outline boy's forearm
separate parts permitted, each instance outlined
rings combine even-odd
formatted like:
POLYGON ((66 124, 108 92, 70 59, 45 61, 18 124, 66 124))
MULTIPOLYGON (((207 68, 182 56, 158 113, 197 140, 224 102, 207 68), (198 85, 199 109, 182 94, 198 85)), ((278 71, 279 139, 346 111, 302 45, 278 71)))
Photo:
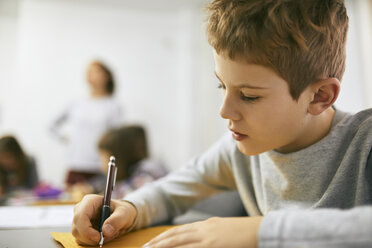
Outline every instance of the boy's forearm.
POLYGON ((300 210, 284 210, 274 211, 265 216, 261 224, 259 235, 259 248, 284 247, 327 247, 329 248, 336 247, 340 248, 345 247, 372 247, 372 206, 367 207, 360 207, 348 210, 330 209, 300 210))
MULTIPOLYGON (((168 220, 183 213, 193 206, 197 202, 210 196, 216 193, 222 192, 223 187, 228 188, 232 185, 232 180, 226 182, 225 186, 222 182, 217 188, 212 182, 221 180, 217 178, 209 178, 213 176, 218 177, 219 166, 222 166, 219 160, 212 159, 214 163, 208 162, 208 158, 203 159, 192 160, 188 166, 185 166, 178 171, 170 174, 166 177, 154 182, 147 184, 128 195, 124 199, 134 204, 137 207, 140 218, 137 218, 134 229, 141 228, 150 224, 157 224, 168 220), (211 176, 203 175, 203 171, 216 171, 211 176)), ((221 177, 226 177, 226 172, 221 177)))
POLYGON ((166 221, 168 218, 168 213, 167 209, 166 202, 161 195, 160 191, 155 189, 156 186, 152 187, 144 187, 124 197, 123 201, 124 200, 134 205, 137 211, 137 217, 131 229, 132 230, 136 230, 142 228, 151 224, 160 223, 166 221))

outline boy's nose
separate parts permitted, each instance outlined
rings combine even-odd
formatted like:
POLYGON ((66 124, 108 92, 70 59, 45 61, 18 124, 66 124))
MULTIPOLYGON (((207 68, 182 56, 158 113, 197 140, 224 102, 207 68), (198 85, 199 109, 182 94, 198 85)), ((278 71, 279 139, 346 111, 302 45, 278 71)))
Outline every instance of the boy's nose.
POLYGON ((235 108, 236 103, 234 103, 233 99, 230 99, 230 97, 226 95, 224 96, 223 102, 220 108, 220 116, 225 119, 237 121, 238 120, 241 118, 241 115, 238 110, 237 112, 236 106, 235 108))

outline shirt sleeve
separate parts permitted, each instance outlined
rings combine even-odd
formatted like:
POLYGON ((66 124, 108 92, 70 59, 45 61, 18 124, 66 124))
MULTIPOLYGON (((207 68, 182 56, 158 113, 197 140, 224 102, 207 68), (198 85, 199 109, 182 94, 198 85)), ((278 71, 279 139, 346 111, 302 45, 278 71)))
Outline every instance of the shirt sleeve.
POLYGON ((65 142, 67 139, 61 130, 61 127, 67 122, 69 118, 69 114, 72 108, 73 108, 72 104, 71 104, 68 106, 56 116, 55 117, 51 122, 49 126, 49 130, 51 134, 54 138, 56 138, 61 141, 65 142))
POLYGON ((261 224, 259 234, 259 248, 289 247, 322 247, 326 248, 367 247, 372 247, 372 206, 364 206, 347 210, 333 209, 297 210, 284 210, 272 211, 265 216, 261 224))
POLYGON ((224 147, 224 141, 222 140, 200 157, 192 160, 188 164, 178 171, 174 172, 163 178, 157 181, 147 184, 134 192, 127 195, 124 200, 128 201, 134 205, 137 209, 138 214, 134 224, 131 229, 138 229, 148 225, 160 223, 168 220, 173 217, 181 214, 190 208, 199 201, 213 194, 226 190, 230 190, 236 188, 226 147, 224 147))

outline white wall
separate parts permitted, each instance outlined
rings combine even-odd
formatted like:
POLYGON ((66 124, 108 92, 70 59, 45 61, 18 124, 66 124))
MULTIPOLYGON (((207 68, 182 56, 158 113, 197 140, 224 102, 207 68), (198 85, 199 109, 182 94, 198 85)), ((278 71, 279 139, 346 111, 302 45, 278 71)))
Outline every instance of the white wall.
POLYGON ((1 0, 0 3, 0 128, 5 120, 4 119, 3 113, 5 110, 5 102, 9 95, 9 91, 7 90, 14 82, 14 73, 16 57, 17 46, 17 33, 18 11, 18 1, 7 1, 1 0))
POLYGON ((340 109, 351 112, 357 112, 367 107, 372 107, 372 102, 369 102, 368 96, 370 96, 372 92, 370 87, 365 87, 370 84, 369 77, 365 77, 363 69, 363 57, 365 50, 363 46, 363 34, 369 31, 368 26, 363 26, 368 23, 360 23, 360 10, 359 6, 362 2, 366 2, 368 0, 362 0, 354 1, 350 0, 346 2, 349 19, 349 30, 347 40, 347 49, 346 70, 341 85, 341 89, 339 97, 335 105, 340 109))
MULTIPOLYGON (((128 122, 143 123, 149 130, 152 154, 164 160, 170 168, 177 168, 191 157, 200 153, 226 131, 225 123, 218 115, 220 101, 220 91, 216 89, 217 82, 213 74, 214 66, 211 49, 207 43, 203 24, 204 18, 202 8, 206 0, 68 0, 0 0, 0 135, 7 133, 14 133, 24 145, 26 151, 37 158, 42 180, 61 186, 65 170, 64 154, 66 148, 51 138, 47 130, 50 120, 72 99, 86 96, 85 73, 86 65, 93 58, 102 58, 115 72, 118 85, 116 96, 124 108, 128 122)), ((366 98, 371 92, 366 93, 365 80, 360 72, 360 61, 361 52, 358 48, 358 36, 361 31, 356 28, 357 9, 349 0, 350 31, 349 36, 347 66, 340 97, 336 105, 340 108, 355 112, 368 106, 366 98)))

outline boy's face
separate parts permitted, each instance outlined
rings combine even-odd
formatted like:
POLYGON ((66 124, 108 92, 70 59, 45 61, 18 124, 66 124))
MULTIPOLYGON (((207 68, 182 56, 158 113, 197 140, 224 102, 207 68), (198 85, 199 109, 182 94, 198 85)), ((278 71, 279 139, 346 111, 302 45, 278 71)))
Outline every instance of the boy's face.
POLYGON ((220 111, 220 115, 224 118, 228 120, 228 127, 232 132, 233 137, 237 142, 239 150, 246 155, 255 155, 266 151, 275 149, 280 152, 292 152, 301 149, 305 142, 303 137, 307 136, 305 130, 306 125, 309 120, 309 115, 307 111, 308 106, 311 101, 311 92, 309 88, 305 90, 297 101, 293 100, 290 94, 287 82, 276 74, 273 70, 263 66, 238 61, 234 61, 222 55, 215 54, 215 73, 219 80, 223 95, 223 102, 220 111))

